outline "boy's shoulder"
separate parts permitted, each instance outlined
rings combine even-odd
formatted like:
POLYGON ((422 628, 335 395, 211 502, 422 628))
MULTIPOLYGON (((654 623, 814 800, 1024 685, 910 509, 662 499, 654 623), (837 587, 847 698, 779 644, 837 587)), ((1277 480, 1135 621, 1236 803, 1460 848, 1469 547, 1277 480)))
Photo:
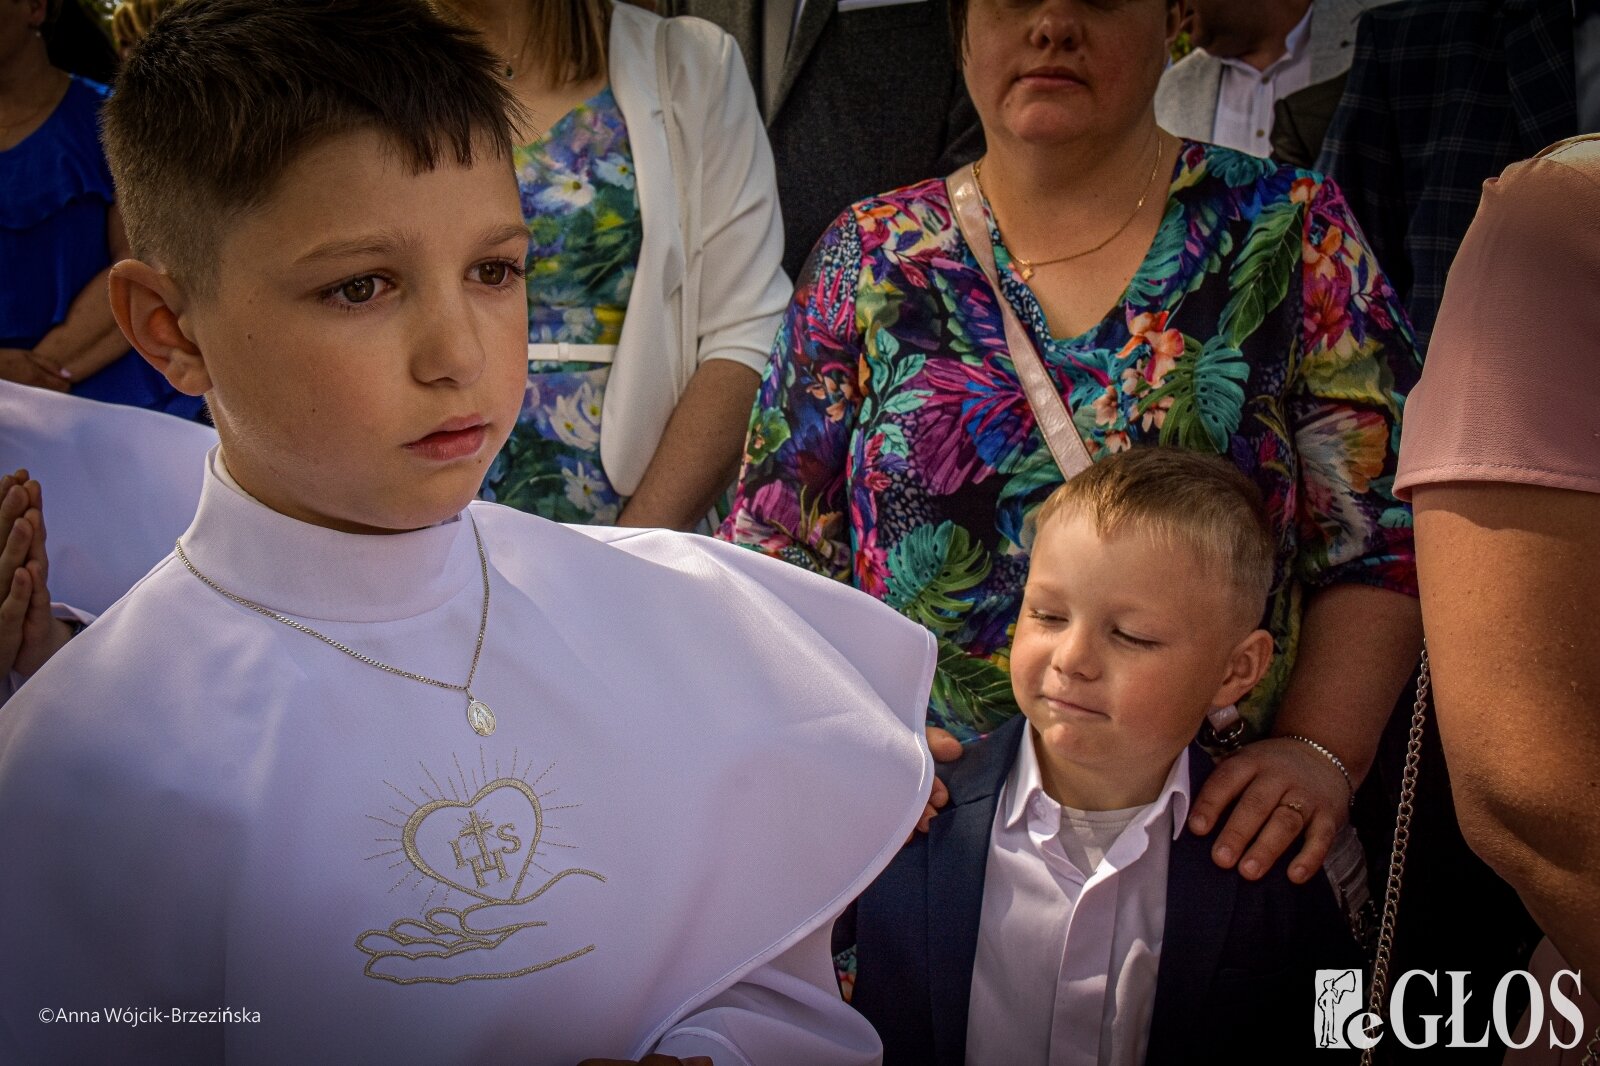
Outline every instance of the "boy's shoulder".
MULTIPOLYGON (((174 766, 192 757, 220 782, 233 773, 232 757, 249 750, 249 739, 238 735, 238 720, 225 711, 231 695, 213 684, 216 664, 247 652, 207 606, 216 597, 169 555, 66 645, 6 702, 0 714, 0 777, 9 793, 32 796, 54 795, 70 782, 92 782, 91 794, 125 796, 142 782, 165 780, 174 766)), ((183 787, 199 787, 192 777, 183 787)))
POLYGON ((602 613, 623 610, 632 615, 658 615, 664 624, 692 617, 696 609, 741 621, 755 633, 780 618, 800 620, 831 644, 882 660, 903 657, 932 666, 938 649, 930 633, 884 603, 852 587, 756 551, 702 535, 659 529, 561 525, 496 504, 479 502, 470 508, 491 548, 493 563, 515 582, 558 579, 584 586, 584 597, 574 609, 602 613))

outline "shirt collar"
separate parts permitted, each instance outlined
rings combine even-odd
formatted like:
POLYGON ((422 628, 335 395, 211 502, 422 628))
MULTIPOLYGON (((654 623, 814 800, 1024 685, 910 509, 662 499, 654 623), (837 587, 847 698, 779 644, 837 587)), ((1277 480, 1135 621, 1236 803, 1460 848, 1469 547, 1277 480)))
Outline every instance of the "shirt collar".
MULTIPOLYGON (((1060 805, 1044 792, 1041 773, 1032 740, 1034 732, 1031 724, 1021 731, 1020 751, 1007 778, 1002 797, 1002 825, 1009 830, 1024 824, 1036 796, 1059 810, 1060 805)), ((1149 826, 1170 807, 1172 814, 1172 834, 1174 841, 1180 836, 1187 819, 1191 788, 1188 753, 1186 749, 1173 761, 1159 795, 1130 822, 1129 828, 1149 826)))
POLYGON ((1285 53, 1264 69, 1259 71, 1251 65, 1235 58, 1224 58, 1220 60, 1223 65, 1246 72, 1254 77, 1267 77, 1276 71, 1296 61, 1308 42, 1311 19, 1316 6, 1314 1, 1299 21, 1288 33, 1285 38, 1285 53))

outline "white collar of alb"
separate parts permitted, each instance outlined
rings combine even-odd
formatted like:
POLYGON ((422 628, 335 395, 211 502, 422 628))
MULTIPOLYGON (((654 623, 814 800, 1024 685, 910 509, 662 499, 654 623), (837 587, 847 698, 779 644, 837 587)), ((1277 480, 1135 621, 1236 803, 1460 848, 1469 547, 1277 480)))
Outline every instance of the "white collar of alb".
POLYGON ((364 535, 339 532, 293 519, 263 505, 243 490, 227 471, 218 447, 211 450, 197 514, 181 541, 196 566, 229 591, 294 618, 329 621, 391 621, 432 611, 481 578, 471 530, 456 517, 428 529, 389 535, 364 535))

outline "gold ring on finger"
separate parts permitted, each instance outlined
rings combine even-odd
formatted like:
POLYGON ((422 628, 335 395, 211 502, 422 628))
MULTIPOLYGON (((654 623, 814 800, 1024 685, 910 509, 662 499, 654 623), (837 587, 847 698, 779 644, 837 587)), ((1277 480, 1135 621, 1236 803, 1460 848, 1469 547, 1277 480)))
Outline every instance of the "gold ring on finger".
POLYGON ((1287 808, 1302 816, 1304 815, 1304 804, 1294 801, 1281 801, 1277 806, 1287 808))

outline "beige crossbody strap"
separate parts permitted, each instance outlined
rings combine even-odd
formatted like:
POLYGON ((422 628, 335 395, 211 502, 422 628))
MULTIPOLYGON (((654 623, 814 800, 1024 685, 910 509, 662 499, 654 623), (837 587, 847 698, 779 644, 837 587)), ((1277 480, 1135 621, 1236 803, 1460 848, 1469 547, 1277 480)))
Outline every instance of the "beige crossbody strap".
POLYGON ((1066 479, 1070 479, 1091 465, 1091 456, 1076 428, 1063 398, 1052 381, 1028 332, 1001 290, 993 247, 981 197, 977 187, 971 164, 959 168, 945 180, 959 229, 990 283, 1001 312, 1009 352, 1033 413, 1052 455, 1066 479))

